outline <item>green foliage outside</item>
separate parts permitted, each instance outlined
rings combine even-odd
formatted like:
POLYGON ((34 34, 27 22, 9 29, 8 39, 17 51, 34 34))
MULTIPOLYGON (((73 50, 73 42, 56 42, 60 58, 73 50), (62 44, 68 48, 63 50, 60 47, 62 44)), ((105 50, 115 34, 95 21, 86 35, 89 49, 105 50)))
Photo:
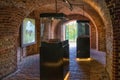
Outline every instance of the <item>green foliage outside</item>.
POLYGON ((77 25, 76 21, 72 22, 71 22, 65 25, 66 27, 66 41, 68 39, 70 41, 76 41, 77 35, 77 25))
POLYGON ((35 42, 35 20, 34 19, 26 18, 25 18, 23 22, 23 44, 27 44, 30 43, 35 42))

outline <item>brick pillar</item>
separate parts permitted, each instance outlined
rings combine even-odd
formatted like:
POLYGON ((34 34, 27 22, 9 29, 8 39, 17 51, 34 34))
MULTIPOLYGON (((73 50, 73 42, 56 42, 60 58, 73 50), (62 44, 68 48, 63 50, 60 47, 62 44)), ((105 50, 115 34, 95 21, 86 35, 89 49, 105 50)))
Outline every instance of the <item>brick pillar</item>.
POLYGON ((39 12, 36 12, 37 17, 36 15, 36 33, 37 35, 36 34, 37 38, 36 36, 37 44, 37 45, 38 51, 37 49, 38 52, 37 53, 41 52, 40 51, 40 43, 41 39, 40 34, 41 29, 40 26, 40 18, 39 17, 39 12))
POLYGON ((120 64, 120 0, 106 0, 107 5, 109 9, 112 21, 113 29, 113 57, 112 72, 112 80, 120 80, 120 66, 119 68, 120 64))
POLYGON ((92 49, 96 49, 97 48, 96 45, 97 44, 96 39, 96 30, 94 26, 95 25, 90 24, 90 42, 91 44, 90 45, 92 49))
MULTIPOLYGON (((98 50, 102 51, 106 51, 106 42, 105 33, 105 29, 101 28, 103 29, 98 29, 98 50)), ((100 25, 102 26, 97 26, 100 27, 105 25, 100 25)))
POLYGON ((17 41, 19 32, 19 28, 21 21, 22 20, 24 15, 22 11, 23 10, 19 10, 14 8, 10 8, 6 7, 7 8, 0 8, 0 79, 5 76, 9 74, 17 69, 17 44, 18 46, 17 41))

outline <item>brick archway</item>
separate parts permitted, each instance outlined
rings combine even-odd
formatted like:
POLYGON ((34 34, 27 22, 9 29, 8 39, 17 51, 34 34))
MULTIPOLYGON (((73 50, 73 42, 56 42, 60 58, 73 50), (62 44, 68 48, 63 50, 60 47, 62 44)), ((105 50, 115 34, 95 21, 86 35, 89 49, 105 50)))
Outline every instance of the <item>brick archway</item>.
MULTIPOLYGON (((59 36, 58 35, 60 36, 61 36, 61 40, 63 40, 63 36, 64 36, 63 32, 59 31, 62 30, 62 29, 60 29, 61 27, 62 28, 63 28, 64 24, 68 23, 74 20, 78 20, 81 19, 82 15, 77 14, 74 14, 67 16, 71 19, 64 22, 60 22, 57 24, 55 25, 60 25, 62 26, 59 26, 60 28, 59 29, 58 27, 58 26, 55 26, 53 28, 54 33, 53 34, 58 34, 55 36, 59 36), (59 34, 59 33, 61 33, 61 35, 60 35, 59 34), (60 24, 61 23, 63 24, 60 24)), ((97 42, 98 38, 98 34, 97 36, 98 32, 97 29, 90 20, 89 26, 90 26, 90 31, 91 41, 90 39, 91 43, 90 41, 91 45, 91 48, 94 49, 98 50, 98 40, 97 42)), ((85 19, 89 20, 88 18, 85 19)))

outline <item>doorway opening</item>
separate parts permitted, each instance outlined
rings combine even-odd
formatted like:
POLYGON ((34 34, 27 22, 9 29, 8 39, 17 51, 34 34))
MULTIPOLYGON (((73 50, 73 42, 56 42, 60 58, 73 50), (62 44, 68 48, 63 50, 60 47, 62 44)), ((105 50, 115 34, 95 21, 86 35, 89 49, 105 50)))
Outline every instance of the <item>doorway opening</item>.
POLYGON ((64 26, 65 34, 64 33, 65 37, 66 38, 64 39, 69 41, 69 58, 70 62, 74 60, 75 60, 76 56, 76 50, 77 46, 76 45, 77 43, 76 42, 77 38, 78 34, 77 36, 78 30, 77 31, 78 27, 77 29, 77 24, 76 20, 72 21, 71 21, 65 24, 64 26), (70 54, 73 53, 75 54, 70 54), (73 51, 75 52, 72 52, 73 51))

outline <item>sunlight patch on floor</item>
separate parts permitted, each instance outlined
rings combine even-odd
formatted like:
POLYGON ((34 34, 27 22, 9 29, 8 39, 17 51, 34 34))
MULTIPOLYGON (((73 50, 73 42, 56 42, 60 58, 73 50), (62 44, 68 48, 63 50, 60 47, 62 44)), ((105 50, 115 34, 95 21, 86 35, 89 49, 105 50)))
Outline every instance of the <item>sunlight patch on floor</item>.
POLYGON ((70 74, 70 72, 68 72, 65 77, 64 80, 68 80, 68 78, 70 74))
POLYGON ((76 61, 91 61, 91 58, 76 58, 76 61))

